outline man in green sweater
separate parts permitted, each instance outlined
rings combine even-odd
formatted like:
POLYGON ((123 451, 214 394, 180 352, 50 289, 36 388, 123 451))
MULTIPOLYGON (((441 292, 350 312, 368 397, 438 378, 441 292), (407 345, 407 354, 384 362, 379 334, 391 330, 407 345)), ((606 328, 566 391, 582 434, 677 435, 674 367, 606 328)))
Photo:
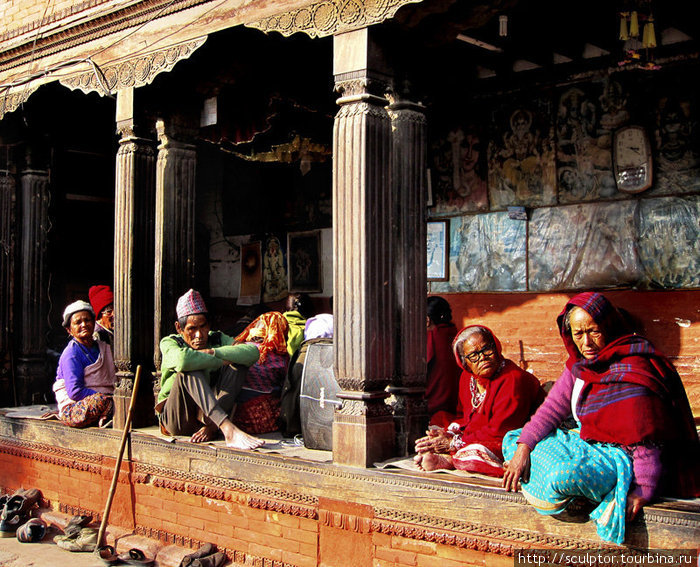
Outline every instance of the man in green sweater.
POLYGON ((207 309, 199 292, 191 289, 179 299, 176 308, 178 319, 175 324, 177 333, 161 339, 160 347, 162 353, 161 374, 161 386, 156 406, 162 430, 171 435, 191 435, 190 441, 197 443, 210 441, 221 431, 228 447, 240 449, 253 449, 263 445, 264 441, 247 434, 232 423, 231 418, 248 368, 258 360, 259 354, 257 347, 250 344, 233 344, 233 338, 219 331, 211 331, 207 309))

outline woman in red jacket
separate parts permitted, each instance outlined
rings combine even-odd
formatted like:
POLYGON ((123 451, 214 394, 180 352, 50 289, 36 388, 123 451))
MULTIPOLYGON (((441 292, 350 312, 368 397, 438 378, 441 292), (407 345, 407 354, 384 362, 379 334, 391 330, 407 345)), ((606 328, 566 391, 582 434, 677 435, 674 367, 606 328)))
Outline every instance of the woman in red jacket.
POLYGON ((462 417, 445 428, 432 427, 427 436, 416 441, 416 453, 415 461, 423 470, 457 469, 499 477, 503 475, 503 456, 501 447, 503 438, 508 431, 522 426, 546 396, 537 378, 502 356, 501 344, 490 329, 476 324, 464 328, 453 341, 453 350, 456 361, 463 370, 460 385, 458 413, 462 417))

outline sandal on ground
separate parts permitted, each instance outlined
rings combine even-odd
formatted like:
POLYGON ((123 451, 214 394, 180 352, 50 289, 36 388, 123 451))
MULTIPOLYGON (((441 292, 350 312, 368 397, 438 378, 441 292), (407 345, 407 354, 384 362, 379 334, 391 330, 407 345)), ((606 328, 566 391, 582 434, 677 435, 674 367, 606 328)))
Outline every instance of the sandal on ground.
POLYGON ((114 565, 121 563, 121 561, 115 551, 114 547, 109 545, 105 545, 97 548, 95 552, 98 556, 100 560, 109 566, 114 565))
POLYGON ((133 548, 126 552, 118 555, 119 560, 131 565, 144 566, 148 566, 153 564, 153 559, 147 559, 141 549, 133 548))

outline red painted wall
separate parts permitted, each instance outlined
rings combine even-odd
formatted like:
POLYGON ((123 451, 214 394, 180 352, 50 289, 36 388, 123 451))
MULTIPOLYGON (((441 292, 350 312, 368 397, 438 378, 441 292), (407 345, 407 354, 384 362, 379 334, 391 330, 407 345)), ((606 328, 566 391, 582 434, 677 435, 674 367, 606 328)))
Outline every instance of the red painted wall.
MULTIPOLYGON (((458 327, 477 323, 486 325, 495 332, 503 344, 504 356, 520 363, 520 340, 526 366, 542 381, 555 380, 561 372, 566 356, 556 325, 556 318, 569 298, 576 293, 458 293, 454 294, 439 294, 452 305, 453 319, 458 327)), ((604 292, 606 296, 617 306, 625 309, 641 323, 644 334, 673 362, 682 378, 695 415, 700 417, 700 290, 666 291, 647 291, 625 290, 604 292)))

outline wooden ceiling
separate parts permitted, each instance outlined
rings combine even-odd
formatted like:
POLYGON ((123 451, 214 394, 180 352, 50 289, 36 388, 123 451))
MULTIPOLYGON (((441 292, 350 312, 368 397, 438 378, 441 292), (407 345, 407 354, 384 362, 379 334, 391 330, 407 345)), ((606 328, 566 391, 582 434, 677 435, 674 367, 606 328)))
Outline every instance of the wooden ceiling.
MULTIPOLYGON (((603 66, 615 67, 625 56, 627 46, 619 38, 619 11, 630 10, 632 1, 639 7, 640 14, 648 14, 650 5, 655 21, 655 29, 658 46, 650 55, 657 61, 672 60, 679 57, 696 57, 700 46, 700 0, 589 0, 582 2, 567 0, 439 0, 407 6, 397 13, 396 19, 402 27, 420 35, 431 54, 425 59, 448 58, 452 67, 479 79, 498 77, 512 79, 517 74, 558 71, 569 72, 603 66), (507 16, 507 36, 499 34, 499 16, 507 16)), ((640 18, 640 34, 644 22, 640 18)))

